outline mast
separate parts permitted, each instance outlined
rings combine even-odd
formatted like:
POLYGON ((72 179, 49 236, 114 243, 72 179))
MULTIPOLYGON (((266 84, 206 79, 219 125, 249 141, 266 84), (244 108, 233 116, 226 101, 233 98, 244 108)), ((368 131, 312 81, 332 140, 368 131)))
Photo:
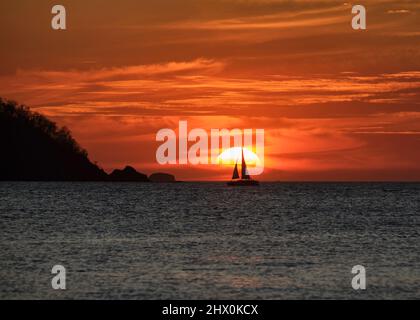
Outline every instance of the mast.
POLYGON ((241 178, 247 180, 251 179, 250 178, 249 174, 248 173, 246 164, 244 156, 243 147, 242 149, 242 156, 241 173, 241 178))
POLYGON ((237 179, 239 179, 239 175, 237 163, 235 163, 235 167, 233 173, 232 180, 237 179))

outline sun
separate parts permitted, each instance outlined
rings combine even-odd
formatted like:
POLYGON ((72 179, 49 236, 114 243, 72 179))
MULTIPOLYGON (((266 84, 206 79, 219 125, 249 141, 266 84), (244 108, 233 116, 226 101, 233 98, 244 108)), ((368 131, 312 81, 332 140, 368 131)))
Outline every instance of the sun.
POLYGON ((218 156, 218 160, 220 164, 229 165, 234 165, 237 163, 241 163, 242 157, 242 150, 243 148, 244 156, 245 160, 247 164, 253 166, 253 165, 257 165, 261 163, 261 161, 257 155, 252 151, 246 148, 237 147, 233 147, 225 150, 218 156))

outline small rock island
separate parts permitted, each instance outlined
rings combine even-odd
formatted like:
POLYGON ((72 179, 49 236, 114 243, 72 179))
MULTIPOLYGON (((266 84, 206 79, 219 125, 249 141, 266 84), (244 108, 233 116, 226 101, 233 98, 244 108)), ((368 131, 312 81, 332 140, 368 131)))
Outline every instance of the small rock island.
POLYGON ((170 174, 164 173, 152 173, 154 174, 150 175, 149 179, 151 182, 160 183, 172 183, 177 182, 174 176, 170 174))

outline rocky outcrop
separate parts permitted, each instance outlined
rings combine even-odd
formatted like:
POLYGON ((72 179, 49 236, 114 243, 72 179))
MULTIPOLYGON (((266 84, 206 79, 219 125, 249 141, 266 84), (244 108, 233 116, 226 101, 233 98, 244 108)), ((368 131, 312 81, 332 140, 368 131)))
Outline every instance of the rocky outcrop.
POLYGON ((175 176, 165 173, 152 173, 154 174, 150 175, 149 179, 151 182, 162 183, 171 183, 176 182, 175 176))
POLYGON ((134 168, 130 166, 126 166, 123 170, 116 169, 109 175, 109 179, 110 181, 121 182, 149 182, 147 175, 137 172, 134 168))

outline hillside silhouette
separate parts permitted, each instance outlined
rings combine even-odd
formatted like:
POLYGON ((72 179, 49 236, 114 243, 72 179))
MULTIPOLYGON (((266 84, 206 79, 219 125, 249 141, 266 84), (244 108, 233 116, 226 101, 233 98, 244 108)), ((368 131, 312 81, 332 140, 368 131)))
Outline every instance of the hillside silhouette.
POLYGON ((38 113, 30 111, 27 107, 14 102, 6 101, 0 98, 0 180, 48 181, 99 181, 108 179, 108 175, 96 165, 89 161, 87 151, 80 147, 66 127, 59 128, 55 123, 38 113))
MULTIPOLYGON (((158 182, 153 178, 157 175, 152 173, 150 180, 145 174, 138 172, 130 165, 121 170, 116 168, 110 175, 89 160, 87 151, 82 148, 72 136, 70 131, 65 127, 59 127, 46 117, 12 101, 5 101, 0 97, 0 181, 100 181, 123 182, 158 182)), ((168 174, 157 174, 170 177, 171 181, 175 181, 175 177, 168 174)))

